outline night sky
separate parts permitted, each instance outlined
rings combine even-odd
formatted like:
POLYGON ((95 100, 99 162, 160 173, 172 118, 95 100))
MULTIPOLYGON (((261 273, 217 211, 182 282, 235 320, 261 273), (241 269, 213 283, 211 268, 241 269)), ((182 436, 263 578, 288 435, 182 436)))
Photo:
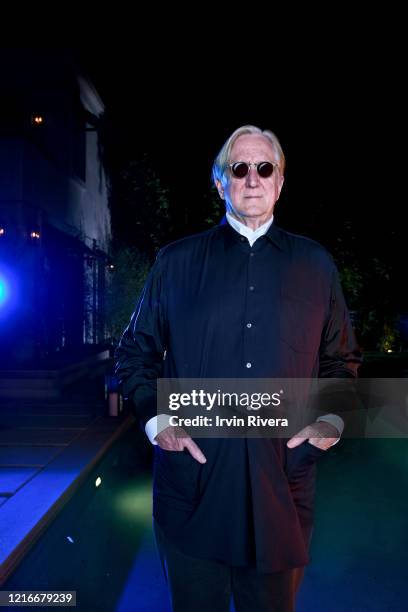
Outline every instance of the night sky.
POLYGON ((364 53, 354 55, 343 50, 338 58, 307 54, 281 66, 261 64, 254 52, 250 62, 230 62, 222 71, 213 59, 182 58, 160 53, 160 59, 149 58, 149 50, 127 45, 113 51, 107 47, 74 50, 77 60, 93 81, 105 103, 110 127, 109 148, 111 163, 119 168, 128 161, 147 152, 176 205, 191 207, 209 191, 212 160, 225 140, 236 127, 249 123, 274 130, 281 142, 287 159, 286 181, 276 211, 276 220, 286 229, 311 236, 331 248, 334 234, 345 235, 351 230, 356 236, 358 246, 356 257, 363 251, 370 257, 381 255, 399 272, 402 266, 405 225, 399 179, 402 165, 394 153, 401 132, 398 85, 392 73, 381 68, 379 55, 364 53))
MULTIPOLYGON (((140 50, 129 46, 115 51, 102 47, 76 51, 77 56, 93 80, 117 123, 121 145, 128 151, 149 146, 163 161, 172 151, 179 153, 190 144, 196 132, 195 154, 199 161, 211 161, 229 133, 238 126, 249 122, 273 129, 281 140, 289 162, 301 175, 296 182, 304 181, 306 161, 313 168, 319 165, 316 156, 320 155, 324 172, 319 172, 319 181, 329 184, 339 184, 338 172, 333 172, 333 165, 342 160, 355 170, 366 170, 368 158, 373 159, 372 148, 378 138, 391 138, 392 121, 396 119, 389 115, 389 105, 384 105, 386 95, 383 88, 391 84, 381 81, 371 65, 362 66, 356 59, 345 58, 336 65, 324 64, 323 58, 316 64, 308 64, 309 59, 294 62, 291 71, 282 66, 282 73, 270 69, 270 74, 263 74, 255 60, 254 72, 248 74, 249 66, 244 63, 229 74, 226 69, 220 74, 210 59, 200 61, 188 68, 186 58, 182 64, 172 56, 147 62, 140 50)), ((354 172, 343 179, 359 182, 354 172)))

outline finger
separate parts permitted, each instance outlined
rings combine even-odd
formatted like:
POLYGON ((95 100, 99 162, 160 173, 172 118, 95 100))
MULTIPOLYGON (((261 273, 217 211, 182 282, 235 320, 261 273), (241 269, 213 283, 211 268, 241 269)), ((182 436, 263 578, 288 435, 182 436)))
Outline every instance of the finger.
POLYGON ((310 434, 308 426, 297 433, 287 442, 287 446, 290 448, 294 448, 300 445, 306 440, 308 439, 310 435, 310 434))
POLYGON ((155 438, 160 448, 171 451, 181 451, 185 448, 181 438, 176 435, 175 428, 169 427, 164 430, 159 434, 155 438))
POLYGON ((310 438, 309 441, 310 444, 315 447, 320 449, 321 450, 326 450, 326 440, 322 438, 310 438))
POLYGON ((156 438, 159 447, 165 450, 172 451, 183 451, 184 447, 181 442, 178 438, 169 438, 158 440, 160 439, 156 438))
POLYGON ((193 458, 197 460, 198 462, 202 464, 206 463, 206 458, 196 443, 190 438, 185 438, 187 439, 183 439, 184 447, 185 448, 189 451, 193 458))
POLYGON ((310 438, 309 441, 312 445, 317 447, 321 449, 322 450, 328 450, 337 440, 337 438, 328 437, 324 438, 319 437, 321 438, 310 438))

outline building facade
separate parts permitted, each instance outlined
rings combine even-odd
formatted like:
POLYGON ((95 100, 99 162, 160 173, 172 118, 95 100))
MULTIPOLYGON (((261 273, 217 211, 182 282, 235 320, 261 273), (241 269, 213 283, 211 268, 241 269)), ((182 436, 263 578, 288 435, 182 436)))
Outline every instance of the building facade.
POLYGON ((74 350, 86 344, 100 344, 106 341, 104 304, 109 266, 111 228, 107 181, 104 168, 99 128, 104 106, 92 83, 83 77, 67 56, 24 49, 2 51, 1 65, 3 96, 3 112, 0 122, 0 342, 3 347, 2 360, 22 362, 39 358, 70 347, 74 350))

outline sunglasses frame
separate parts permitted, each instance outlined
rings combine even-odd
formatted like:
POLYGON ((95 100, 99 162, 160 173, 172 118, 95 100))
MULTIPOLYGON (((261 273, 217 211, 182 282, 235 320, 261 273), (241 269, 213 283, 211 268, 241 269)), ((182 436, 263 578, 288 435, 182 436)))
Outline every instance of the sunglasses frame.
POLYGON ((257 171, 258 176, 262 178, 269 178, 272 176, 275 169, 278 166, 269 161, 265 160, 257 163, 251 162, 250 163, 242 161, 238 161, 227 164, 233 177, 239 179, 243 179, 247 177, 250 171, 250 167, 255 167, 257 171), (259 170, 259 166, 264 164, 270 164, 272 167, 272 171, 269 175, 265 177, 260 174, 259 170), (246 165, 247 169, 246 173, 242 176, 238 176, 234 173, 233 166, 236 166, 238 164, 242 164, 246 165))

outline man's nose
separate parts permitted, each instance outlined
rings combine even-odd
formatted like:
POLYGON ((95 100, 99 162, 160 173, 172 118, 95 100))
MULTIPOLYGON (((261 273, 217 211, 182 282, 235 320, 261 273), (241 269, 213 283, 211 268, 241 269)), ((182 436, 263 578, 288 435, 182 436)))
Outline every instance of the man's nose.
POLYGON ((259 183, 259 177, 256 166, 255 166, 250 165, 248 173, 246 178, 247 180, 247 185, 251 187, 256 187, 259 183))

